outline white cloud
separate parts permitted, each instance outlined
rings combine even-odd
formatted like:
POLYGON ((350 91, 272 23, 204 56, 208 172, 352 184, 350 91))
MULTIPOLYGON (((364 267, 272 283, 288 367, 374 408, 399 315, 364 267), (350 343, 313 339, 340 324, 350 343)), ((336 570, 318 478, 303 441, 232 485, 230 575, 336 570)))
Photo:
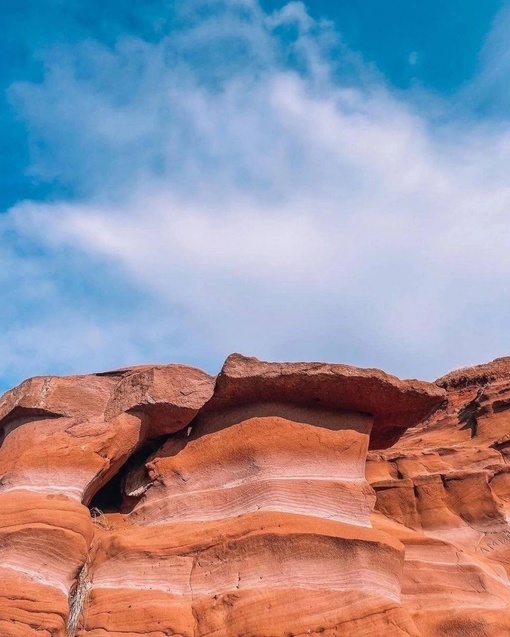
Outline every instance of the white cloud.
MULTIPOLYGON (((78 253, 83 277, 88 268, 115 268, 133 293, 155 298, 152 315, 138 311, 129 317, 124 306, 110 322, 87 321, 77 312, 66 318, 78 334, 79 343, 67 366, 83 366, 83 361, 118 364, 118 342, 124 343, 123 358, 157 352, 157 338, 166 344, 165 354, 217 363, 231 350, 280 359, 313 358, 381 366, 397 373, 432 377, 452 367, 505 354, 510 348, 508 318, 510 170, 510 136, 506 123, 477 124, 470 121, 430 121, 419 106, 392 92, 348 50, 342 53, 359 72, 354 80, 329 53, 335 45, 331 25, 313 23, 301 3, 292 3, 268 17, 254 3, 238 3, 231 12, 226 4, 222 14, 154 44, 128 39, 109 52, 90 42, 85 49, 62 51, 50 61, 44 84, 17 86, 17 103, 32 127, 34 139, 44 138, 51 150, 36 158, 34 173, 59 176, 81 192, 80 202, 20 203, 8 214, 8 229, 56 255, 57 268, 65 267, 66 254, 78 253), (292 41, 282 43, 277 29, 297 24, 292 41), (147 342, 139 337, 147 330, 154 332, 147 342), (198 56, 191 63, 183 51, 198 56)), ((58 346, 58 319, 38 357, 52 358, 46 349, 58 346)), ((37 340, 37 323, 14 336, 25 344, 37 340)), ((60 305, 69 302, 65 288, 57 293, 60 305)))

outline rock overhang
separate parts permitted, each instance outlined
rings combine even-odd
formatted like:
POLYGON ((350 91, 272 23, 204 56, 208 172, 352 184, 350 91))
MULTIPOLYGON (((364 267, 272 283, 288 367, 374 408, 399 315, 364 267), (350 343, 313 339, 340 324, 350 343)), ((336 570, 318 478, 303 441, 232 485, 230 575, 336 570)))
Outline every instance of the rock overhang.
POLYGON ((378 369, 362 368, 336 363, 301 362, 293 363, 266 362, 239 354, 230 354, 216 378, 199 369, 185 365, 145 365, 89 375, 61 377, 36 377, 23 382, 0 398, 0 420, 3 424, 16 417, 102 417, 109 422, 122 413, 136 414, 153 422, 148 436, 174 433, 188 426, 197 415, 205 416, 219 410, 264 403, 285 403, 319 409, 362 413, 375 418, 369 445, 373 449, 382 449, 392 445, 406 429, 426 419, 444 400, 445 390, 436 384, 415 380, 402 380, 378 369))
POLYGON ((40 414, 49 418, 100 415, 110 422, 123 413, 137 414, 151 421, 149 436, 174 433, 188 426, 196 416, 206 415, 216 411, 260 403, 286 403, 321 409, 366 414, 375 418, 369 446, 374 449, 391 446, 405 430, 426 419, 444 400, 445 390, 436 384, 415 380, 402 380, 378 369, 362 368, 336 363, 302 362, 281 363, 267 362, 233 353, 226 360, 219 374, 213 377, 199 369, 184 365, 146 365, 89 375, 62 377, 38 377, 25 381, 0 398, 0 422, 4 423, 13 418, 40 414))
POLYGON ((383 448, 391 445, 407 429, 426 419, 445 399, 445 390, 430 382, 414 380, 402 380, 378 369, 362 368, 336 363, 303 362, 287 363, 267 362, 233 353, 226 360, 217 377, 212 398, 205 404, 200 413, 205 414, 218 410, 259 403, 274 402, 289 403, 324 409, 356 412, 372 416, 374 420, 371 438, 371 448, 383 448))

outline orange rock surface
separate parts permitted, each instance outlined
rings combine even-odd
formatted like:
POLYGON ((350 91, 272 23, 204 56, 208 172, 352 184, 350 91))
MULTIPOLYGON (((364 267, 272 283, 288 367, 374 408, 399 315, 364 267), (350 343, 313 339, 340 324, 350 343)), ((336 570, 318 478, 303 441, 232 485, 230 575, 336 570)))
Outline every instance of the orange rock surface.
POLYGON ((405 545, 401 598, 420 634, 427 637, 459 636, 492 637, 510 635, 510 527, 508 522, 510 510, 510 410, 510 358, 502 358, 487 364, 457 370, 437 380, 436 384, 447 391, 447 400, 430 418, 407 432, 391 449, 370 452, 367 460, 366 475, 377 496, 372 522, 374 528, 391 534, 405 545))
POLYGON ((216 378, 184 365, 146 366, 83 376, 32 378, 0 398, 0 637, 284 637, 313 635, 327 637, 497 637, 510 634, 510 474, 510 358, 454 372, 433 383, 401 380, 377 370, 322 363, 267 363, 232 354, 216 378))

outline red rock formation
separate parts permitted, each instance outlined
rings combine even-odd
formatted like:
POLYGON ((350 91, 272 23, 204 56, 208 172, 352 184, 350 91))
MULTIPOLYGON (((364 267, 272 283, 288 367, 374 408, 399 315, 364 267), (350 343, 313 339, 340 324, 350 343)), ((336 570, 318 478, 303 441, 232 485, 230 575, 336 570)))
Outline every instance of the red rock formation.
POLYGON ((497 637, 510 634, 510 530, 507 522, 510 494, 507 453, 510 448, 510 359, 455 372, 433 383, 399 380, 380 371, 316 363, 267 363, 232 355, 216 379, 188 366, 147 366, 96 375, 31 379, 0 398, 0 636, 5 637, 129 637, 142 636, 287 637, 291 635, 419 637, 497 637))
POLYGON ((510 466, 507 462, 510 451, 510 357, 488 364, 457 370, 436 381, 447 393, 447 400, 438 411, 420 425, 409 431, 390 449, 368 454, 367 477, 377 494, 376 510, 372 518, 374 528, 386 531, 402 541, 406 547, 402 587, 402 599, 420 633, 429 637, 473 635, 495 637, 510 635, 510 528, 508 524, 510 509, 510 466))
MULTIPOLYGON (((96 530, 89 510, 86 506, 92 497, 153 434, 151 422, 135 408, 151 400, 150 378, 155 378, 155 396, 166 386, 168 413, 175 414, 180 426, 186 426, 212 394, 213 379, 197 369, 169 365, 160 376, 156 369, 139 368, 104 374, 61 378, 51 377, 30 379, 0 399, 0 586, 0 634, 4 637, 53 636, 65 635, 70 609, 80 606, 88 585, 85 581, 95 540, 96 530), (126 403, 127 412, 114 409, 122 400, 122 388, 132 375, 144 377, 143 391, 134 392, 132 404, 126 403), (104 417, 109 407, 111 420, 104 417)), ((170 418, 167 432, 175 431, 174 421, 170 418)), ((166 432, 157 420, 156 433, 166 432)), ((74 634, 73 617, 68 633, 74 634)))

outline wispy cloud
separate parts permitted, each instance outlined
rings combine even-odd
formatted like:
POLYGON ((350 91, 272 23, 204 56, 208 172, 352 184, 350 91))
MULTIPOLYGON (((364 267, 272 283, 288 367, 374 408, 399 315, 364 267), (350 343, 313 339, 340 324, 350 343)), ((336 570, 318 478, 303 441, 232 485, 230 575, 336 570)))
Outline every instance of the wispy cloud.
POLYGON ((510 79, 510 50, 508 45, 510 30, 510 4, 507 0, 497 15, 492 28, 480 52, 477 72, 470 82, 461 91, 461 99, 483 115, 494 115, 508 119, 510 118, 510 97, 508 91, 508 86, 510 79))
POLYGON ((30 128, 34 147, 33 172, 41 178, 58 179, 72 194, 65 200, 48 203, 23 202, 12 208, 0 226, 5 237, 16 237, 7 261, 9 272, 18 270, 16 304, 39 294, 26 318, 17 317, 9 336, 0 337, 0 349, 15 375, 26 370, 29 355, 42 367, 66 370, 108 366, 151 358, 188 360, 214 368, 231 349, 274 359, 316 358, 382 366, 404 375, 434 376, 451 367, 504 354, 510 347, 508 290, 510 273, 508 219, 510 207, 510 132, 504 120, 477 121, 467 117, 452 119, 448 104, 434 104, 434 117, 427 111, 429 97, 393 93, 376 72, 345 47, 329 23, 312 21, 302 3, 291 3, 275 14, 266 15, 255 2, 218 2, 212 12, 202 5, 187 3, 178 28, 156 43, 122 37, 111 50, 92 41, 46 53, 47 72, 42 84, 17 84, 11 97, 30 128), (75 288, 79 282, 90 287, 85 295, 75 288), (18 242, 28 242, 32 252, 24 253, 18 242), (32 308, 45 307, 42 318, 32 308))

